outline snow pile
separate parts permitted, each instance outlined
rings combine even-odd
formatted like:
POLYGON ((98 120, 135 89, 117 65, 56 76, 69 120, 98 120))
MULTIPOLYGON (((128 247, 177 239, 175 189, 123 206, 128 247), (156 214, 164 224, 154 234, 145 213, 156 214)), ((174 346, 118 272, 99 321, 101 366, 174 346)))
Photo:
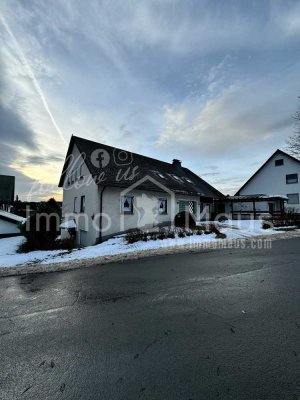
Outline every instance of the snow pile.
MULTIPOLYGON (((43 251, 37 251, 20 254, 16 253, 17 248, 25 238, 20 237, 0 239, 0 267, 11 267, 22 264, 27 264, 40 262, 46 264, 69 262, 75 260, 93 259, 97 257, 131 253, 142 251, 172 247, 177 247, 189 245, 193 246, 215 241, 216 236, 213 232, 212 234, 195 235, 187 237, 181 238, 158 240, 141 241, 131 244, 126 243, 124 236, 118 236, 98 245, 75 250, 69 252, 65 250, 43 251)), ((237 221, 231 220, 218 223, 221 228, 221 232, 226 234, 227 238, 232 240, 254 237, 260 235, 271 235, 279 233, 272 229, 265 230, 261 228, 262 222, 258 220, 241 220, 237 221)))

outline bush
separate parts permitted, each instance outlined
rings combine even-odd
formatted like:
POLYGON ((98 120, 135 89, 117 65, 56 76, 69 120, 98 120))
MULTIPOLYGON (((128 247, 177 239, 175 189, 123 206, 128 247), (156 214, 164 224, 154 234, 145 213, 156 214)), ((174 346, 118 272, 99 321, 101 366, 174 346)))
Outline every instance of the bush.
POLYGON ((20 251, 26 251, 26 252, 38 250, 48 250, 57 249, 58 243, 56 239, 60 232, 59 223, 60 225, 61 212, 60 208, 54 199, 50 199, 48 202, 42 203, 39 206, 36 213, 29 217, 25 223, 20 226, 21 235, 24 235, 27 240, 24 244, 20 246, 20 251))
POLYGON ((272 223, 271 223, 267 221, 263 221, 262 224, 262 229, 263 229, 267 230, 265 229, 270 229, 272 227, 272 223))
POLYGON ((125 236, 125 240, 126 240, 128 244, 131 244, 136 242, 142 240, 143 236, 143 232, 142 232, 139 230, 135 231, 128 232, 125 236))
MULTIPOLYGON (((43 249, 46 250, 66 250, 70 251, 77 247, 75 238, 69 238, 67 239, 62 239, 56 240, 48 244, 47 249, 43 249)), ((27 241, 22 244, 19 247, 17 252, 20 253, 26 253, 37 250, 34 248, 32 248, 32 243, 29 241, 27 241)))
POLYGON ((205 226, 204 225, 193 230, 189 228, 183 227, 168 228, 164 227, 158 229, 157 227, 155 231, 149 231, 145 232, 138 230, 129 232, 125 235, 125 239, 129 245, 130 244, 140 241, 155 240, 163 240, 168 238, 173 239, 177 236, 180 238, 188 237, 194 235, 198 235, 215 233, 217 238, 221 239, 225 239, 226 235, 220 232, 218 228, 213 224, 208 224, 209 225, 205 226))
POLYGON ((221 233, 216 234, 216 238, 219 239, 226 239, 227 235, 226 237, 226 234, 219 232, 221 233))
POLYGON ((160 231, 157 236, 157 237, 159 240, 163 240, 167 238, 167 233, 163 231, 160 231))
POLYGON ((174 232, 170 232, 167 234, 167 238, 174 239, 175 237, 175 233, 174 232))
POLYGON ((263 229, 267 229, 271 227, 282 227, 295 226, 299 228, 300 226, 300 214, 296 211, 299 211, 296 209, 286 209, 284 213, 282 215, 278 216, 273 216, 264 218, 262 223, 262 227, 263 229))
POLYGON ((175 218, 174 222, 176 227, 184 227, 191 228, 196 226, 196 221, 193 215, 190 213, 186 211, 181 211, 183 212, 179 212, 175 217, 175 218))
POLYGON ((228 217, 226 215, 222 215, 218 217, 217 221, 220 222, 224 222, 228 220, 228 217))
POLYGON ((76 243, 76 238, 74 237, 70 237, 72 238, 62 239, 56 240, 55 245, 56 243, 56 249, 59 249, 71 251, 73 249, 78 247, 76 243))

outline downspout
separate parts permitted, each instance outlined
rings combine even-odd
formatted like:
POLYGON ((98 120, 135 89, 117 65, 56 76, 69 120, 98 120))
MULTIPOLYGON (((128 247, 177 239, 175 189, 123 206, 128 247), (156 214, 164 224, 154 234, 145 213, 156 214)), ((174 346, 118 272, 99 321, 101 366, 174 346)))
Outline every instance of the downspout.
POLYGON ((102 190, 100 192, 100 210, 99 227, 99 243, 102 243, 102 219, 103 203, 103 193, 106 188, 106 186, 103 186, 102 190))
POLYGON ((199 221, 201 221, 201 212, 202 214, 201 209, 201 192, 199 195, 199 221))

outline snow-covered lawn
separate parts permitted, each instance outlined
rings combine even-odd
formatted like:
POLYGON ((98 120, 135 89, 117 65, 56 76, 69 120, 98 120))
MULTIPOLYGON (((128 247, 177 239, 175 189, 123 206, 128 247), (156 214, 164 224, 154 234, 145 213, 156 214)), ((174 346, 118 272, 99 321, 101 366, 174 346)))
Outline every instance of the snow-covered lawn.
MULTIPOLYGON (((133 253, 143 251, 165 248, 184 246, 189 245, 194 246, 216 241, 216 235, 212 233, 207 235, 197 235, 181 238, 158 240, 150 240, 146 242, 141 241, 131 244, 127 244, 123 236, 113 238, 101 244, 80 249, 73 250, 71 253, 63 250, 47 251, 38 251, 21 254, 16 253, 17 248, 25 238, 20 237, 0 239, 0 267, 12 267, 23 264, 39 263, 48 264, 68 262, 75 260, 93 259, 97 257, 133 253)), ((221 227, 221 232, 226 234, 227 238, 232 240, 244 238, 249 238, 261 235, 271 235, 279 233, 272 229, 265 230, 261 228, 261 221, 255 220, 245 220, 241 221, 228 221, 219 224, 221 227)))

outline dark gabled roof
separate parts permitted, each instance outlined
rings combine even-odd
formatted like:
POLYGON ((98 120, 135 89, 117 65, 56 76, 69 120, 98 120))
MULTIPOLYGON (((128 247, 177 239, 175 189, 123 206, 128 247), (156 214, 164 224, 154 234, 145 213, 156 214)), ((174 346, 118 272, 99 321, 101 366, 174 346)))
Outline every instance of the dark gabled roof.
POLYGON ((257 175, 272 158, 277 155, 282 155, 286 156, 295 161, 299 163, 300 163, 300 160, 283 151, 279 149, 277 149, 267 160, 254 174, 250 177, 240 189, 236 192, 235 196, 241 195, 240 194, 241 190, 245 188, 248 183, 257 175))
MULTIPOLYGON (((116 148, 78 137, 72 136, 58 187, 63 187, 64 180, 67 173, 69 173, 69 158, 75 143, 84 160, 91 174, 97 183, 97 176, 104 172, 106 180, 104 184, 107 186, 128 187, 148 175, 153 178, 162 185, 176 193, 199 195, 216 198, 225 197, 220 192, 191 171, 186 168, 134 153, 126 152, 132 160, 130 164, 122 166, 118 165, 114 162, 114 157, 118 158, 118 154, 122 152, 122 156, 126 150, 116 148), (95 166, 91 160, 93 151, 101 149, 109 153, 110 161, 107 166, 103 167, 95 166), (127 181, 123 180, 119 181, 115 178, 121 168, 124 173, 130 165, 132 171, 136 166, 137 175, 133 180, 127 181), (181 179, 177 181, 172 175, 175 175, 181 179), (164 178, 160 177, 159 174, 163 174, 164 178)), ((138 188, 149 190, 154 190, 158 191, 158 187, 153 183, 149 181, 145 181, 138 188)))

